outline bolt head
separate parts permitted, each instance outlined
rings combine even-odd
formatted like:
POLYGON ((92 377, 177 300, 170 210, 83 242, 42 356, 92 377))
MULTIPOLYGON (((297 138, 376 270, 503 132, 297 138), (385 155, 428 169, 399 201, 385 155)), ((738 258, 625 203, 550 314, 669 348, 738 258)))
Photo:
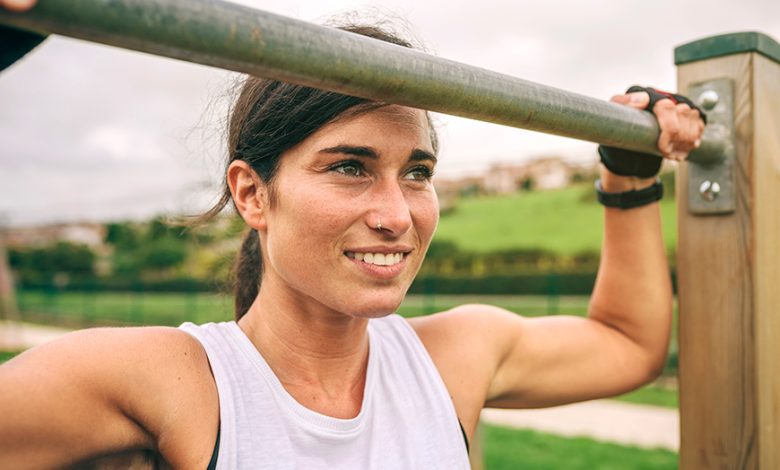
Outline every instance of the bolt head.
POLYGON ((717 105, 719 101, 719 97, 717 93, 713 90, 707 90, 702 93, 699 97, 699 104, 706 110, 711 110, 717 105))
POLYGON ((707 201, 711 202, 715 200, 720 192, 721 189, 719 183, 707 180, 705 180, 700 184, 699 188, 699 192, 702 198, 707 201))

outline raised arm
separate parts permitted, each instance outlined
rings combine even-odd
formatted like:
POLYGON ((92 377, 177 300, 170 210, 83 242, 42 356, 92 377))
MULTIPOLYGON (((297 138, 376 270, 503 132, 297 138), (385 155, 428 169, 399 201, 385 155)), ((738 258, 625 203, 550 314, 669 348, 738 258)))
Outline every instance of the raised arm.
MULTIPOLYGON (((672 291, 661 233, 660 209, 657 201, 627 209, 606 207, 604 211, 604 236, 600 267, 587 318, 565 316, 525 318, 495 307, 479 305, 465 305, 444 313, 412 322, 432 356, 449 388, 460 417, 474 426, 481 406, 521 408, 548 406, 618 394, 637 387, 655 378, 662 370, 668 346, 672 309, 672 291)), ((696 111, 668 100, 656 102, 654 109, 662 129, 658 145, 665 157, 680 160, 697 144, 704 126, 696 111)), ((613 193, 644 189, 655 184, 655 177, 621 176, 601 167, 601 191, 613 193)), ((643 109, 650 100, 646 92, 614 97, 613 101, 643 109)))

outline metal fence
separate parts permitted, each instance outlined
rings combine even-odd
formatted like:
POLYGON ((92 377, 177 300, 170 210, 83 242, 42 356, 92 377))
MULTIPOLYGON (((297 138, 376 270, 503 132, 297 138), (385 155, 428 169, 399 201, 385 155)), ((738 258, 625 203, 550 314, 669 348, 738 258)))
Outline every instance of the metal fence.
MULTIPOLYGON (((103 326, 158 325, 177 326, 184 322, 204 323, 214 321, 224 321, 233 319, 233 299, 227 294, 196 292, 165 293, 147 291, 141 285, 137 290, 124 292, 85 290, 61 290, 53 286, 47 289, 21 290, 17 292, 18 320, 72 328, 103 326)), ((444 310, 466 303, 491 303, 528 316, 564 314, 586 315, 589 296, 564 296, 553 293, 546 295, 441 295, 434 292, 428 292, 424 294, 408 295, 398 312, 408 317, 428 314, 444 310)))

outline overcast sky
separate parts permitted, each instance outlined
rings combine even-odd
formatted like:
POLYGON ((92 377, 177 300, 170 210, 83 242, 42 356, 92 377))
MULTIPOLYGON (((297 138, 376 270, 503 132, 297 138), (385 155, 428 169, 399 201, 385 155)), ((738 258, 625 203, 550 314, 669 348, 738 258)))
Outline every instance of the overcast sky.
MULTIPOLYGON (((0 74, 0 222, 20 225, 55 221, 106 220, 145 216, 166 211, 192 210, 216 196, 223 150, 221 130, 227 91, 234 77, 224 71, 54 36, 26 58, 0 74)), ((408 20, 417 38, 437 55, 605 100, 630 84, 651 84, 664 89, 675 89, 674 46, 705 37, 735 31, 759 31, 780 40, 780 0, 677 1, 665 0, 558 0, 536 1, 387 0, 368 2, 345 0, 246 0, 239 3, 317 23, 347 11, 369 12, 369 17, 387 13, 408 20)), ((555 154, 577 159, 594 158, 595 145, 446 116, 439 116, 442 151, 438 173, 441 177, 485 172, 491 163, 514 161, 555 154)))

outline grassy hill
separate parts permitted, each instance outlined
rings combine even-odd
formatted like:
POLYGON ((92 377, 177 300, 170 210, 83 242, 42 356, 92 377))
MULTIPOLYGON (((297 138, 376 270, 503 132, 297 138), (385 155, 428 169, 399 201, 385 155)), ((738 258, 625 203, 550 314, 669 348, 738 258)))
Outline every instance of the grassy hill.
MULTIPOLYGON (((476 197, 459 200, 452 211, 442 216, 435 236, 436 240, 455 242, 462 251, 486 252, 514 248, 542 248, 562 254, 572 254, 583 251, 600 251, 602 232, 603 209, 592 196, 594 189, 588 185, 555 190, 518 193, 509 195, 476 197)), ((676 241, 676 208, 674 199, 666 197, 661 202, 664 238, 667 248, 674 248, 676 241)))

